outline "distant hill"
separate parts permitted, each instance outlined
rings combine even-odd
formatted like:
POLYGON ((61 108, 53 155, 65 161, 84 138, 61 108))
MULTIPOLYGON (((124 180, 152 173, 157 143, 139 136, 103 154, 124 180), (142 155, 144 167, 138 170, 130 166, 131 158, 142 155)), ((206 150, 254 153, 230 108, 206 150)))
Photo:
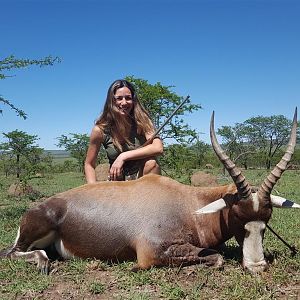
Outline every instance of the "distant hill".
POLYGON ((50 154, 53 158, 58 158, 60 159, 65 158, 69 158, 71 157, 69 152, 64 150, 46 150, 44 151, 46 154, 50 154))

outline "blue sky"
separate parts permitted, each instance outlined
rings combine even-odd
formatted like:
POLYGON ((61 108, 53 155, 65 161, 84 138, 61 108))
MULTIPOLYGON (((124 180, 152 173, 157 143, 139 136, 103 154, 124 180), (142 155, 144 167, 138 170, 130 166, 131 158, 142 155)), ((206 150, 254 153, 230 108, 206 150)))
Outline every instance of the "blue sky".
POLYGON ((46 149, 56 149, 57 136, 70 133, 90 133, 94 121, 101 112, 108 88, 112 81, 130 75, 147 80, 151 83, 160 82, 165 85, 174 85, 173 91, 182 96, 190 95, 193 103, 201 104, 204 109, 187 116, 186 121, 199 132, 202 140, 209 142, 209 121, 212 110, 216 111, 216 127, 235 124, 253 116, 282 114, 292 119, 294 107, 300 104, 300 1, 282 0, 239 1, 213 0, 209 1, 193 0, 146 0, 64 1, 46 0, 40 1, 14 0, 6 1, 0 0, 1 19, 0 34, 0 60, 12 54, 21 58, 41 58, 49 55, 61 57, 62 62, 51 67, 32 67, 8 73, 16 76, 0 81, 0 94, 28 113, 28 119, 24 121, 6 107, 0 119, 0 132, 7 132, 17 129, 39 136, 39 145, 46 149))

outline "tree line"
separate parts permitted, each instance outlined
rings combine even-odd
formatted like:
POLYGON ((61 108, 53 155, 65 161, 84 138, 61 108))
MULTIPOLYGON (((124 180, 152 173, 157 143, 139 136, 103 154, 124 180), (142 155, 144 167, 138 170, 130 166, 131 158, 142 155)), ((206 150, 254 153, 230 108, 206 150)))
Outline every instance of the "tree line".
MULTIPOLYGON (((0 168, 6 176, 13 174, 21 180, 25 181, 36 176, 37 173, 52 172, 77 171, 82 171, 89 142, 89 136, 86 134, 79 134, 73 133, 66 135, 64 134, 57 138, 58 142, 57 146, 68 151, 73 160, 65 160, 63 165, 54 164, 53 157, 43 149, 38 146, 37 142, 39 138, 35 135, 31 135, 23 131, 16 130, 2 134, 7 141, 0 144, 0 168)), ((263 117, 261 116, 244 121, 243 123, 232 126, 223 126, 216 131, 221 136, 222 142, 222 146, 233 161, 239 166, 245 168, 271 168, 273 164, 277 162, 284 152, 290 130, 290 125, 291 121, 281 115, 279 116, 263 117), (278 122, 285 124, 278 131, 278 122), (257 129, 259 123, 260 129, 258 134, 253 128, 257 129), (253 121, 258 120, 258 124, 253 121)), ((163 170, 172 177, 176 177, 176 174, 190 174, 193 170, 203 168, 208 163, 215 167, 222 167, 219 161, 214 154, 210 145, 200 140, 197 137, 188 143, 186 142, 169 144, 165 145, 164 155, 158 159, 163 170)), ((300 148, 296 148, 291 164, 300 169, 300 148)), ((101 148, 98 158, 98 163, 102 163, 107 162, 105 151, 101 148)), ((183 135, 182 138, 187 138, 187 135, 183 135)))
MULTIPOLYGON (((269 117, 259 116, 250 118, 233 126, 223 126, 216 131, 220 137, 224 149, 230 157, 236 164, 245 168, 265 168, 270 169, 273 161, 277 161, 284 150, 288 140, 292 121, 282 115, 274 115, 269 117)), ((19 130, 15 130, 7 133, 2 133, 6 142, 0 144, 0 167, 6 175, 13 174, 21 180, 25 181, 33 177, 39 172, 49 172, 79 169, 77 170, 82 171, 89 142, 89 136, 85 134, 72 133, 64 134, 57 138, 57 146, 68 151, 76 163, 66 160, 63 166, 59 167, 53 163, 53 158, 37 145, 38 137, 19 130)), ((221 166, 210 146, 199 139, 198 133, 185 122, 184 115, 200 110, 201 106, 187 101, 161 132, 160 137, 165 143, 164 155, 159 158, 162 168, 166 173, 179 174, 201 168, 208 162, 216 167, 221 166), (166 143, 171 140, 171 144, 166 143)), ((173 86, 165 86, 160 83, 150 84, 147 80, 130 76, 125 78, 135 86, 139 99, 150 115, 157 129, 182 101, 184 97, 178 95, 172 91, 173 86)), ((3 72, 16 68, 23 68, 31 65, 46 66, 61 61, 58 57, 53 58, 50 56, 39 60, 17 59, 12 55, 0 61, 0 80, 10 76, 3 72)), ((0 96, 0 103, 7 105, 25 120, 27 116, 24 111, 14 106, 12 102, 0 96)), ((292 163, 300 166, 300 149, 296 148, 292 163)), ((98 163, 105 162, 106 158, 103 148, 99 154, 98 163)), ((0 106, 0 114, 3 111, 0 106)))

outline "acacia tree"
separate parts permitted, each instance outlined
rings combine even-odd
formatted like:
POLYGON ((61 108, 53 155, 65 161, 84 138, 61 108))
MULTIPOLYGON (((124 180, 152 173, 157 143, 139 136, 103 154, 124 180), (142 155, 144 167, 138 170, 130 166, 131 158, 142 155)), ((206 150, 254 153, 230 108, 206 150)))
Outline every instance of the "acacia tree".
POLYGON ((241 124, 237 124, 233 127, 229 126, 223 126, 217 130, 217 134, 221 136, 223 140, 224 145, 224 149, 226 149, 226 152, 229 156, 234 162, 240 161, 246 170, 248 167, 248 161, 251 154, 256 153, 255 147, 250 143, 248 141, 245 137, 245 127, 241 124))
MULTIPOLYGON (((7 178, 8 176, 8 175, 12 173, 12 171, 14 168, 11 158, 11 157, 8 153, 4 151, 0 151, 0 167, 3 172, 7 178)), ((1 150, 1 146, 0 144, 0 148, 1 150)))
POLYGON ((187 158, 192 162, 192 166, 191 167, 195 169, 199 168, 204 165, 205 161, 206 154, 210 151, 210 146, 204 142, 197 139, 197 140, 190 148, 192 154, 190 158, 187 158))
MULTIPOLYGON (((56 62, 60 62, 60 59, 58 57, 54 57, 50 56, 40 59, 37 60, 23 59, 16 58, 16 57, 12 55, 0 60, 0 79, 4 79, 9 77, 13 77, 12 75, 8 75, 7 72, 11 71, 13 69, 18 69, 27 67, 32 65, 36 65, 41 67, 45 66, 52 65, 56 62)), ((27 114, 22 110, 18 108, 9 100, 4 98, 0 95, 0 103, 6 105, 16 112, 18 116, 22 117, 23 119, 27 119, 27 114)), ((0 106, 0 113, 3 113, 3 110, 0 106)))
POLYGON ((245 160, 249 159, 249 154, 258 153, 264 159, 265 167, 270 170, 272 159, 288 141, 291 129, 292 121, 281 115, 272 115, 274 116, 267 117, 259 116, 250 118, 243 122, 232 127, 228 126, 224 126, 218 129, 217 133, 222 136, 228 152, 230 156, 235 156, 235 161, 238 158, 242 159, 242 163, 245 164, 245 160))
POLYGON ((193 161, 191 158, 193 154, 192 150, 184 144, 171 144, 166 147, 164 151, 164 155, 158 159, 163 171, 169 176, 175 179, 179 178, 184 174, 188 176, 188 170, 191 170, 193 167, 193 161), (169 170, 171 170, 174 172, 169 173, 169 170))
POLYGON ((245 135, 249 142, 257 148, 262 152, 265 158, 265 165, 268 170, 271 166, 271 161, 274 156, 281 148, 287 144, 292 124, 292 121, 288 119, 282 115, 273 115, 269 117, 258 116, 248 119, 243 124, 245 132, 245 135))
MULTIPOLYGON (((159 82, 151 84, 145 79, 136 78, 133 76, 127 76, 125 79, 129 81, 134 85, 140 100, 143 105, 149 113, 153 121, 156 128, 159 128, 167 117, 170 116, 177 106, 185 99, 172 91, 173 86, 164 86, 159 82)), ((160 136, 163 140, 168 138, 173 139, 180 143, 185 142, 189 142, 197 137, 196 131, 190 128, 187 123, 183 120, 182 116, 187 112, 191 113, 201 108, 201 106, 196 104, 191 104, 188 100, 172 119, 164 128, 160 134, 160 136)))
POLYGON ((172 144, 165 147, 164 155, 158 158, 162 169, 167 175, 175 179, 180 179, 184 173, 187 177, 185 182, 188 182, 189 175, 191 175, 192 169, 197 169, 204 165, 205 157, 210 150, 210 145, 198 140, 190 146, 183 144, 172 144), (170 170, 174 172, 166 172, 170 170))
POLYGON ((8 141, 0 144, 0 149, 5 158, 8 162, 16 176, 21 179, 21 175, 23 175, 23 179, 28 177, 38 171, 40 171, 40 163, 44 161, 44 157, 47 160, 50 158, 43 156, 43 149, 38 147, 36 143, 39 138, 35 135, 30 135, 22 131, 16 130, 7 133, 3 133, 3 135, 8 141))

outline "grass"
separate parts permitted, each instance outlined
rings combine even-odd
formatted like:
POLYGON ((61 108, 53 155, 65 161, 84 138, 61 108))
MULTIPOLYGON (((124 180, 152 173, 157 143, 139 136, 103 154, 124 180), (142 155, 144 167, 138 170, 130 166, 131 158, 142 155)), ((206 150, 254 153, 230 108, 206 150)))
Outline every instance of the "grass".
MULTIPOLYGON (((147 271, 141 271, 136 273, 129 271, 135 262, 126 262, 115 264, 89 259, 89 260, 74 259, 67 261, 54 261, 51 265, 51 272, 49 276, 40 275, 37 271, 35 265, 26 263, 22 260, 15 261, 4 259, 0 261, 0 299, 92 299, 134 299, 138 300, 159 299, 293 299, 300 299, 300 254, 291 257, 289 249, 268 231, 266 231, 264 244, 264 248, 273 255, 273 262, 270 266, 268 271, 258 276, 253 276, 243 271, 240 265, 240 257, 236 242, 232 239, 226 243, 227 247, 224 252, 225 262, 224 269, 218 270, 197 265, 181 268, 153 268, 147 271)), ((14 198, 7 196, 7 190, 13 179, 1 177, 0 192, 0 249, 7 247, 14 241, 21 216, 27 208, 36 204, 27 197, 14 198)), ((269 225, 290 243, 300 249, 299 229, 300 225, 299 210, 274 209, 269 225)), ((75 173, 54 174, 32 180, 32 186, 46 197, 79 185, 84 182, 82 174, 75 173)), ((281 180, 277 183, 274 192, 300 203, 300 191, 299 187, 300 171, 286 171, 281 180)), ((263 170, 251 170, 242 172, 253 185, 259 185, 267 173, 263 170)), ((231 183, 231 179, 220 174, 217 176, 222 183, 231 183)))

